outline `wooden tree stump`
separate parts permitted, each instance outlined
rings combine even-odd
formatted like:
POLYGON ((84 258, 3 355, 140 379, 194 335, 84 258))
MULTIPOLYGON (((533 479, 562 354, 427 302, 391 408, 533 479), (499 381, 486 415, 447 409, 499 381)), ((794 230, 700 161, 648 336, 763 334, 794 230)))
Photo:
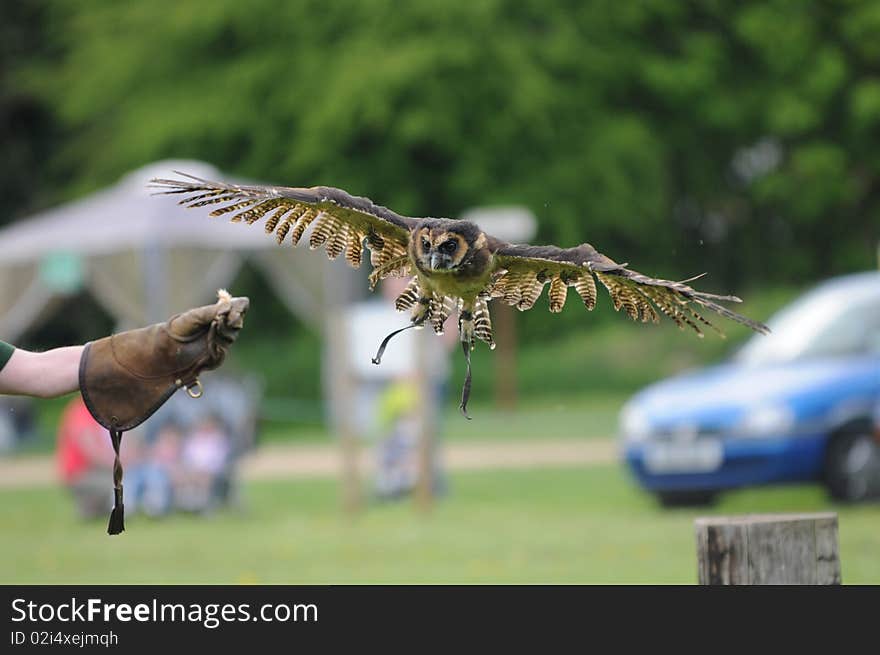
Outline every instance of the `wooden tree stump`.
POLYGON ((812 514, 756 515, 725 517, 704 517, 695 519, 699 585, 745 585, 790 584, 820 585, 841 583, 838 538, 838 519, 836 513, 816 513, 812 514))

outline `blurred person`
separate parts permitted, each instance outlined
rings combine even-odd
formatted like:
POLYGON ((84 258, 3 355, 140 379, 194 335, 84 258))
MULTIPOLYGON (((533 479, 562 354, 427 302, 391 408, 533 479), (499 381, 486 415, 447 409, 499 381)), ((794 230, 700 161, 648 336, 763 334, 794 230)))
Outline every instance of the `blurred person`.
MULTIPOLYGON (((393 352, 386 354, 381 367, 370 365, 372 383, 371 404, 375 405, 373 422, 379 433, 376 445, 376 494, 382 498, 398 498, 414 490, 418 479, 419 415, 424 409, 424 402, 433 403, 433 439, 431 445, 431 468, 434 494, 444 494, 448 486, 439 459, 439 436, 441 424, 441 410, 447 395, 448 379, 451 372, 450 353, 458 343, 457 332, 449 327, 455 325, 456 318, 451 316, 447 319, 446 328, 441 338, 422 345, 425 349, 424 355, 430 362, 424 369, 431 398, 424 400, 420 398, 419 382, 416 376, 418 361, 415 351, 421 334, 403 334, 395 344, 393 352)), ((386 302, 370 301, 362 304, 370 311, 370 319, 378 331, 387 331, 400 322, 401 315, 386 302)), ((389 277, 381 282, 381 292, 384 301, 393 300, 408 286, 409 278, 389 277)), ((366 394, 369 381, 361 380, 362 393, 366 394)))
POLYGON ((179 446, 176 451, 171 450, 173 441, 179 433, 175 425, 167 424, 159 432, 154 443, 148 443, 143 434, 136 431, 131 435, 137 438, 127 440, 127 444, 126 480, 134 511, 139 511, 149 516, 156 517, 169 513, 173 507, 174 495, 174 475, 179 462, 179 446))
POLYGON ((149 427, 149 433, 153 444, 151 456, 152 461, 169 475, 173 493, 172 504, 179 509, 180 493, 185 475, 182 459, 183 444, 189 431, 205 414, 212 413, 216 419, 220 420, 230 438, 230 453, 228 457, 227 472, 217 483, 216 490, 218 504, 238 506, 242 500, 234 473, 240 458, 254 446, 256 436, 259 387, 252 380, 244 382, 236 379, 213 375, 210 380, 210 396, 194 404, 183 393, 171 398, 155 415, 149 427))
POLYGON ((181 470, 182 447, 184 436, 183 430, 177 423, 168 421, 159 430, 152 448, 151 455, 152 461, 167 474, 173 488, 180 477, 181 470))
POLYGON ((232 452, 232 440, 221 420, 215 414, 208 414, 199 420, 192 430, 184 439, 181 456, 180 503, 183 508, 192 511, 204 511, 213 509, 225 498, 232 452))
POLYGON ((418 477, 417 454, 419 425, 418 421, 419 401, 418 391, 413 382, 405 379, 389 383, 379 399, 378 419, 382 436, 378 444, 377 453, 376 494, 383 499, 393 499, 409 493, 415 488, 418 477))
POLYGON ((103 514, 112 507, 112 495, 107 486, 107 481, 111 473, 114 460, 114 454, 106 435, 106 431, 92 417, 81 397, 76 396, 66 405, 59 422, 57 448, 56 454, 59 473, 63 484, 73 495, 79 515, 83 518, 90 519, 103 514))
POLYGON ((873 433, 875 442, 876 442, 880 448, 880 399, 878 399, 874 406, 873 417, 873 433))

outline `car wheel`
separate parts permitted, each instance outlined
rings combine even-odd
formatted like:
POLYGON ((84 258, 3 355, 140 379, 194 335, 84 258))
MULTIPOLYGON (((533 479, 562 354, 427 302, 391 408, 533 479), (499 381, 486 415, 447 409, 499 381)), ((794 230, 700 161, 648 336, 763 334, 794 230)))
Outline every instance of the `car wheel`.
POLYGON ((659 503, 664 507, 670 508, 681 507, 693 507, 708 506, 714 504, 717 499, 717 493, 713 491, 666 491, 656 493, 659 503))
POLYGON ((825 480, 829 493, 834 499, 850 502, 859 502, 877 495, 880 491, 880 450, 868 429, 842 433, 832 439, 826 455, 825 480))

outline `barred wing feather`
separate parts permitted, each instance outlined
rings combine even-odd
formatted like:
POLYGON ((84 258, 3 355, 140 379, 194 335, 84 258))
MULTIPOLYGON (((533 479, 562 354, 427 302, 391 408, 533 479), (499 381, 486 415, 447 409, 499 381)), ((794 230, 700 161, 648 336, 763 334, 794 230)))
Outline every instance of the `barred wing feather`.
POLYGON ((690 327, 701 337, 703 327, 709 327, 723 335, 699 310, 708 310, 761 333, 769 333, 767 326, 725 308, 720 302, 741 302, 739 298, 696 291, 686 283, 694 279, 678 282, 650 277, 629 269, 601 254, 588 244, 566 249, 550 246, 535 246, 498 243, 495 250, 495 271, 490 295, 523 311, 533 307, 545 285, 549 285, 549 308, 552 313, 562 311, 569 287, 574 287, 587 309, 592 310, 597 302, 597 279, 609 292, 615 310, 623 309, 632 320, 658 322, 661 313, 670 318, 681 328, 690 327))
POLYGON ((274 235, 279 245, 287 242, 296 247, 310 226, 309 249, 324 247, 329 258, 335 259, 344 252, 346 261, 353 267, 360 267, 364 244, 369 249, 373 272, 371 284, 390 275, 402 276, 409 271, 406 248, 415 219, 402 216, 363 197, 353 196, 340 189, 322 186, 307 188, 238 185, 206 180, 183 173, 175 172, 186 179, 153 179, 152 186, 163 190, 158 193, 182 195, 180 204, 190 208, 217 206, 209 214, 214 217, 228 216, 231 221, 252 224, 264 219, 264 231, 274 235))

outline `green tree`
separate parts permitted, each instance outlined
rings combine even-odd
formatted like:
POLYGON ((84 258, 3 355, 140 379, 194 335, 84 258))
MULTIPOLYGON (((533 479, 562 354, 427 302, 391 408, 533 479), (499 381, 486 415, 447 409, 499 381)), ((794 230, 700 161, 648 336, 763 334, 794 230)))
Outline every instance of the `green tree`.
MULTIPOLYGON (((23 167, 52 186, 54 199, 77 196, 112 182, 130 169, 164 157, 204 159, 231 173, 282 184, 338 186, 409 214, 454 216, 470 206, 521 202, 540 217, 539 240, 569 245, 588 240, 610 256, 651 274, 681 278, 708 270, 707 290, 745 294, 750 284, 805 282, 827 275, 873 267, 880 233, 880 5, 871 0, 821 1, 658 0, 563 2, 497 0, 395 1, 160 0, 119 2, 92 0, 78 3, 47 2, 45 10, 11 21, 31 33, 38 19, 40 47, 19 51, 4 97, 27 97, 39 119, 33 139, 49 150, 23 167)), ((525 317, 526 338, 585 324, 583 314, 567 310, 560 320, 535 311, 525 317)), ((46 188, 20 182, 21 208, 39 204, 32 196, 46 188)))

